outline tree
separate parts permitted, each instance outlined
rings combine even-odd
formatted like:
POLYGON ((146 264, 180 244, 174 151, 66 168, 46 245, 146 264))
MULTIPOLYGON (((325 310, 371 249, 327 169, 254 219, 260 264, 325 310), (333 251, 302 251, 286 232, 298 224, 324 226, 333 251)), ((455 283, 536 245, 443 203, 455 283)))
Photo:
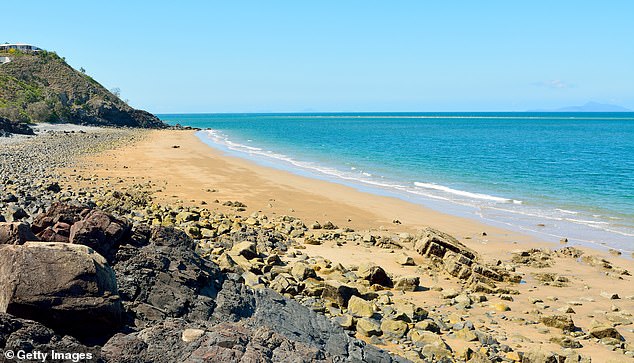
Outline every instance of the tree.
POLYGON ((80 72, 85 74, 86 72, 86 70, 82 67, 80 67, 80 72))
POLYGON ((121 91, 119 87, 115 87, 110 90, 110 92, 118 98, 120 98, 121 94, 121 91))

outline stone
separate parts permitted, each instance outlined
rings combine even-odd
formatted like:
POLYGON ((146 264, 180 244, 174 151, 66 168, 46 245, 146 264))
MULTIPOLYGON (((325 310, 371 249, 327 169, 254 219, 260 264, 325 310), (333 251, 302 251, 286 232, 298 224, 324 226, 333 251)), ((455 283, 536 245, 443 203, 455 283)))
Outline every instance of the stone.
POLYGON ((440 336, 435 333, 428 331, 415 328, 410 331, 408 335, 410 339, 414 345, 421 347, 428 345, 433 345, 445 347, 446 343, 442 339, 440 336))
POLYGON ((405 322, 399 320, 395 320, 387 318, 384 318, 381 323, 381 330, 386 338, 391 339, 399 339, 405 336, 408 330, 408 324, 405 322))
POLYGON ((307 264, 303 262, 295 262, 291 268, 291 275, 298 281, 303 281, 309 278, 313 278, 317 277, 314 269, 307 264))
POLYGON ((0 245, 5 244, 23 244, 28 241, 37 241, 38 239, 32 231, 27 223, 19 222, 0 222, 0 245))
POLYGON ((573 331, 575 327, 574 323, 571 317, 567 315, 549 315, 547 316, 543 316, 539 319, 545 326, 561 329, 565 331, 573 331))
POLYGON ((619 295, 617 293, 611 292, 602 291, 600 295, 605 298, 610 299, 620 299, 619 295))
POLYGON ((360 264, 357 274, 359 278, 370 282, 371 285, 375 284, 386 287, 393 287, 393 283, 392 281, 383 268, 372 263, 366 263, 361 265, 360 264))
POLYGON ((334 318, 335 322, 336 322, 343 328, 347 330, 351 330, 355 328, 354 320, 352 316, 348 314, 344 314, 334 318))
POLYGON ((357 332, 363 336, 368 337, 381 335, 382 331, 379 322, 373 319, 367 318, 362 318, 357 321, 356 328, 357 332))
POLYGON ((454 332, 457 338, 461 339, 468 342, 473 341, 477 341, 478 339, 477 335, 471 330, 467 328, 463 328, 454 332))
POLYGON ((130 231, 130 227, 126 221, 122 220, 98 210, 92 210, 81 219, 71 226, 69 239, 70 243, 84 245, 92 248, 111 262, 123 237, 130 231))
POLYGON ((490 306, 496 311, 500 312, 504 312, 509 311, 511 310, 509 306, 503 303, 495 303, 490 306))
POLYGON ((613 338, 622 341, 624 337, 619 333, 617 329, 611 326, 605 325, 596 324, 590 328, 588 332, 591 336, 599 339, 608 338, 613 338))
POLYGON ((394 288, 398 290, 407 291, 415 291, 417 287, 418 287, 420 282, 420 278, 417 276, 406 276, 404 277, 400 277, 395 280, 394 284, 394 288))
POLYGON ((230 254, 235 255, 243 256, 245 258, 249 260, 256 258, 258 256, 255 243, 247 241, 241 242, 234 245, 230 251, 230 254))
POLYGON ((396 262, 401 265, 406 266, 413 266, 416 264, 415 263, 414 259, 410 256, 406 254, 399 254, 396 259, 396 262))
POLYGON ((394 303, 394 309, 399 320, 403 320, 414 323, 424 319, 428 317, 428 312, 423 308, 416 305, 410 302, 403 302, 399 301, 394 303))
POLYGON ((356 296, 351 296, 348 303, 348 313, 356 317, 364 317, 371 318, 374 314, 374 304, 361 298, 356 296))
POLYGON ((38 321, 60 332, 79 337, 107 334, 119 328, 123 311, 117 288, 115 275, 105 259, 87 246, 62 243, 28 242, 22 245, 0 245, 0 312, 5 312, 21 318, 38 321))
POLYGON ((192 342, 197 340, 205 334, 205 331, 201 329, 193 329, 189 328, 191 329, 185 329, 182 333, 181 337, 182 341, 187 342, 192 342))
POLYGON ((217 263, 219 268, 224 272, 231 272, 235 271, 236 267, 238 266, 236 262, 234 260, 227 252, 223 253, 217 258, 216 263, 217 263))
POLYGON ((328 280, 324 282, 324 286, 323 291, 321 295, 323 299, 329 300, 335 303, 341 307, 347 307, 348 303, 352 296, 360 296, 359 291, 355 288, 344 284, 338 281, 334 280, 328 280))

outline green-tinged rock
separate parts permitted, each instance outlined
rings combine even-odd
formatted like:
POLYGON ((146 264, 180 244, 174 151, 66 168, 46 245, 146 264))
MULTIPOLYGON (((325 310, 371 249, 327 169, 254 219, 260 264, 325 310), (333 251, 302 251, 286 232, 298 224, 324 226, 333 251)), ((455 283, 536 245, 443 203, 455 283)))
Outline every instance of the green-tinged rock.
POLYGON ((461 339, 468 342, 478 340, 478 338, 476 334, 471 330, 470 331, 467 327, 462 329, 454 332, 457 338, 461 339))
POLYGON ((291 268, 291 273, 298 281, 302 281, 308 278, 316 278, 316 273, 313 268, 312 268, 307 264, 303 262, 295 262, 291 268))
POLYGON ((573 321, 571 317, 567 315, 551 315, 547 316, 543 316, 539 319, 545 326, 561 329, 566 331, 570 331, 574 330, 575 326, 573 321))
POLYGON ((408 324, 402 321, 386 318, 381 321, 381 329, 384 335, 388 338, 392 338, 399 339, 403 337, 407 332, 408 328, 408 324))
POLYGON ((359 297, 355 296, 351 296, 351 297, 348 303, 348 312, 356 317, 372 317, 374 313, 374 304, 359 297))
POLYGON ((403 276, 405 277, 400 277, 396 279, 394 285, 394 289, 405 291, 415 291, 417 287, 418 287, 420 282, 420 278, 417 276, 403 276))
POLYGON ((357 321, 356 328, 357 332, 363 336, 369 337, 381 335, 382 332, 380 326, 379 322, 373 319, 367 318, 362 318, 357 321))
POLYGON ((247 259, 252 259, 257 257, 256 245, 252 242, 246 241, 245 242, 241 242, 234 245, 231 250, 229 254, 237 256, 237 255, 242 256, 247 259))

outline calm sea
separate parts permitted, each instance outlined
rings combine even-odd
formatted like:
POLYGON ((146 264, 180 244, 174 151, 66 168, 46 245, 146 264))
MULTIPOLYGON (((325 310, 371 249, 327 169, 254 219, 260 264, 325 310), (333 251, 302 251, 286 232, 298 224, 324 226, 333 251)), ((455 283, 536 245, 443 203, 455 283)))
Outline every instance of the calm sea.
POLYGON ((634 251, 634 113, 367 113, 359 114, 337 113, 333 114, 172 114, 159 116, 167 122, 208 129, 198 133, 199 137, 211 146, 265 165, 280 168, 304 175, 347 184, 364 191, 397 197, 450 213, 480 219, 490 224, 530 233, 551 241, 564 237, 577 244, 602 244, 629 252, 634 251))

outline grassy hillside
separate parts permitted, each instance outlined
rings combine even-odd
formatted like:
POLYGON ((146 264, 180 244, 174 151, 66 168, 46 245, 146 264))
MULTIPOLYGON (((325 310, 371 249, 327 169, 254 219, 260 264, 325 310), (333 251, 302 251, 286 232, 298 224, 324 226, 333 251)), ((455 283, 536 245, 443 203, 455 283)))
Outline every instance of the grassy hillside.
POLYGON ((133 109, 89 76, 74 69, 55 53, 44 51, 35 53, 0 53, 0 56, 9 56, 11 62, 0 65, 0 116, 13 121, 30 123, 41 122, 64 122, 82 124, 159 128, 165 126, 156 116, 144 111, 133 109))

